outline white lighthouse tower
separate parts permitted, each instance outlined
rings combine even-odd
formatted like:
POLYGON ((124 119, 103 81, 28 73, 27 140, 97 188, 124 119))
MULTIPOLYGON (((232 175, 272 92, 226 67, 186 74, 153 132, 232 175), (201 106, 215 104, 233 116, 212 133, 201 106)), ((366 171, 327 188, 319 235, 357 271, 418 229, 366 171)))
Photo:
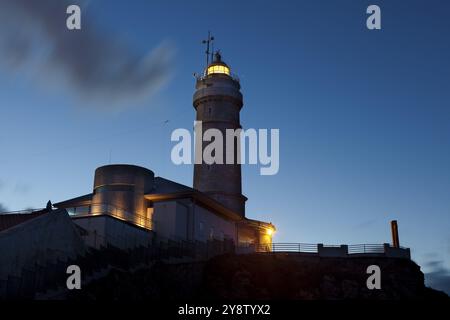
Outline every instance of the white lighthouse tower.
MULTIPOLYGON (((220 53, 216 52, 210 64, 207 58, 208 63, 202 75, 197 77, 196 88, 193 98, 193 105, 196 110, 196 120, 202 122, 202 136, 207 129, 219 129, 223 137, 223 163, 206 164, 203 158, 200 164, 197 160, 194 169, 194 178, 193 184, 194 188, 208 195, 230 209, 244 217, 246 197, 242 195, 241 168, 238 149, 238 140, 236 136, 233 141, 234 159, 233 164, 229 164, 225 161, 227 148, 226 129, 240 129, 240 111, 243 105, 243 97, 241 93, 239 80, 231 74, 230 68, 222 59, 220 53)), ((197 146, 202 153, 205 148, 210 142, 201 142, 203 146, 197 146)), ((209 37, 208 42, 207 57, 209 53, 209 37)))

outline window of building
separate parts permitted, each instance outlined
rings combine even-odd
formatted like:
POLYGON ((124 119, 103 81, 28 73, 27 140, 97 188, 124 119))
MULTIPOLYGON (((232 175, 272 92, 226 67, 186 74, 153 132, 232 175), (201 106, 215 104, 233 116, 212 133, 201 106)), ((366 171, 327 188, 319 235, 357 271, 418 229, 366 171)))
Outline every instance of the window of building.
POLYGON ((106 185, 98 187, 94 190, 94 192, 95 194, 103 192, 123 191, 126 192, 134 192, 135 187, 131 185, 121 184, 117 184, 119 185, 106 185))
POLYGON ((75 214, 78 215, 89 214, 90 212, 90 207, 88 206, 79 206, 81 207, 76 207, 75 210, 75 214))

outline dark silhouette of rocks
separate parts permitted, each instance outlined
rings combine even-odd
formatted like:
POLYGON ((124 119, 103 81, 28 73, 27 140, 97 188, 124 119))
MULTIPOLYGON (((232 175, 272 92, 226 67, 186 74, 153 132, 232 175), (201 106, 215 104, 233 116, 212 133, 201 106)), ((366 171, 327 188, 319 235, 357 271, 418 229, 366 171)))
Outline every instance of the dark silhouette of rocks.
POLYGON ((169 300, 184 299, 225 300, 255 299, 260 300, 340 300, 344 299, 357 300, 441 300, 450 299, 445 293, 425 287, 423 274, 417 264, 407 259, 354 257, 350 258, 325 258, 276 254, 263 254, 241 255, 228 254, 216 257, 206 262, 168 264, 159 262, 150 267, 131 273, 115 269, 106 277, 84 288, 79 292, 75 292, 68 298, 77 299, 123 299, 128 300, 161 299, 169 300), (366 267, 373 264, 379 265, 382 273, 381 290, 369 290, 366 286, 366 267))

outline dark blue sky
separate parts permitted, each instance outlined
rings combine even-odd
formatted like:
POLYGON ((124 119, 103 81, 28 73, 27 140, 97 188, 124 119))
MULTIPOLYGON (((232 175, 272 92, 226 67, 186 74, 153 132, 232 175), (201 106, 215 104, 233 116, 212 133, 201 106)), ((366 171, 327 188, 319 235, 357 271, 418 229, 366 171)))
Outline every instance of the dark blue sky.
POLYGON ((174 166, 170 159, 170 133, 177 128, 192 128, 194 117, 192 98, 194 87, 193 72, 201 72, 204 62, 202 40, 211 29, 224 59, 240 77, 245 101, 241 121, 245 128, 280 128, 280 172, 274 176, 260 176, 258 166, 245 166, 243 186, 249 217, 273 222, 277 227, 275 242, 372 243, 390 242, 389 220, 398 219, 401 244, 412 248, 413 258, 425 267, 429 261, 442 261, 445 268, 450 268, 450 26, 448 1, 164 1, 116 1, 96 0, 83 7, 83 14, 92 19, 105 36, 120 39, 137 53, 148 51, 166 41, 174 50, 172 77, 156 95, 139 102, 121 102, 122 111, 109 110, 106 103, 86 102, 70 87, 41 74, 24 69, 2 68, 0 75, 0 204, 14 210, 29 207, 42 207, 49 198, 56 201, 91 192, 95 167, 111 162, 138 164, 152 169, 156 174, 192 186, 192 166, 174 166), (366 27, 366 7, 371 4, 380 5, 382 12, 382 31, 369 31, 366 27))

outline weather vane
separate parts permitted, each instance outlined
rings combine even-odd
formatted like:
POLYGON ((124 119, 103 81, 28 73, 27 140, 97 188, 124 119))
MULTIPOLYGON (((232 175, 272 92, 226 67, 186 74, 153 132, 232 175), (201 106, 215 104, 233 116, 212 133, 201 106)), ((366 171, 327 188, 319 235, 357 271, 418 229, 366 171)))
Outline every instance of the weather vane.
POLYGON ((208 37, 207 39, 202 41, 203 44, 206 44, 206 52, 205 50, 206 56, 206 68, 209 64, 209 58, 211 54, 211 61, 213 60, 212 56, 214 49, 213 45, 214 37, 212 36, 211 35, 210 31, 208 31, 208 37), (210 49, 210 45, 211 47, 211 52, 210 49))

